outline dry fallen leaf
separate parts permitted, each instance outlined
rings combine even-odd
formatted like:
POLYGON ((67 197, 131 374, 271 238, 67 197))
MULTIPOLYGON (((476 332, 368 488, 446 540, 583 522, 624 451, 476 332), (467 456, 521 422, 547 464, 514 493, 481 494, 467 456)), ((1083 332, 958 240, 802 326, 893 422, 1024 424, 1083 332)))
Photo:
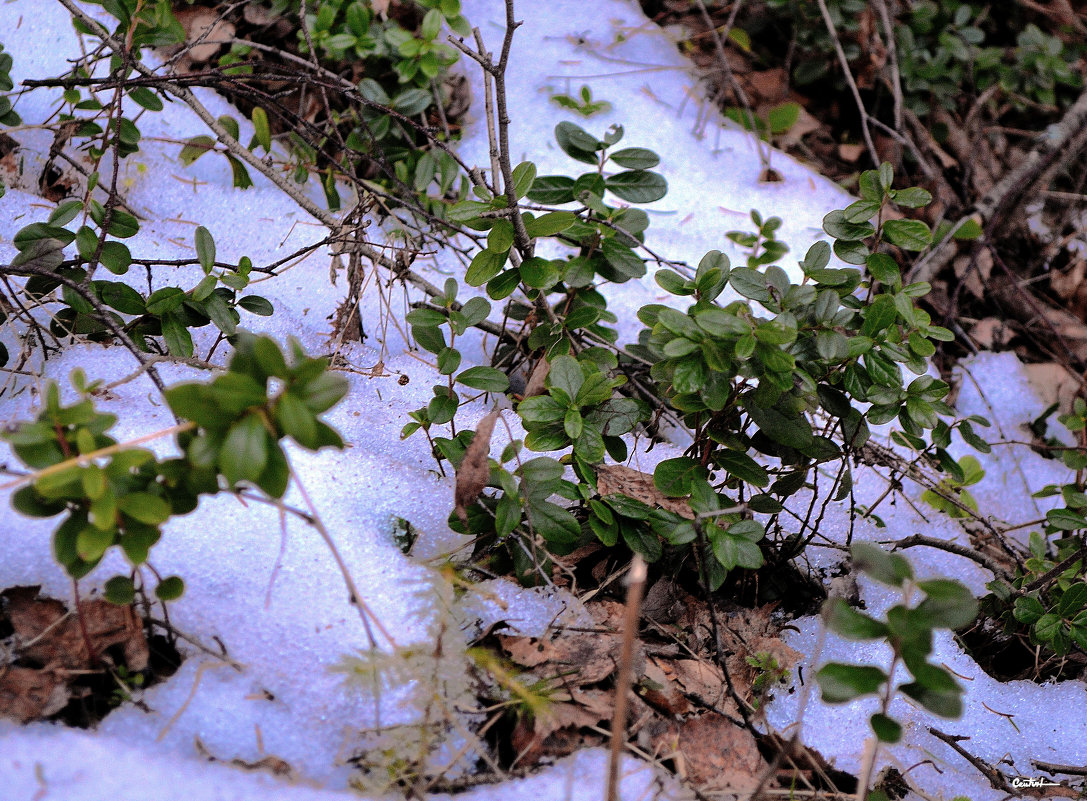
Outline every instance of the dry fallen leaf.
POLYGON ((0 718, 7 718, 22 723, 44 719, 60 711, 68 702, 70 695, 65 679, 52 670, 41 670, 11 665, 0 669, 0 718))
POLYGON ((693 519, 694 515, 688 503, 683 500, 665 497, 655 486, 652 475, 621 465, 603 465, 597 468, 597 484, 599 495, 604 496, 615 494, 621 494, 643 502, 650 506, 658 506, 688 519, 693 519))
POLYGON ((757 788, 760 777, 767 767, 750 732, 733 724, 724 716, 713 712, 684 720, 679 729, 678 748, 685 761, 688 779, 703 792, 750 792, 757 788))
POLYGON ((540 358, 533 369, 530 375, 524 390, 523 397, 528 398, 545 393, 545 381, 549 373, 550 363, 546 358, 540 358))
POLYGON ((180 8, 175 12, 178 22, 184 27, 187 44, 202 39, 204 43, 189 48, 186 54, 186 60, 193 65, 201 65, 211 60, 222 48, 224 42, 233 38, 236 31, 234 24, 222 19, 216 10, 199 6, 188 8, 180 8))
POLYGON ((490 466, 489 461, 490 443, 495 423, 499 414, 499 410, 494 410, 484 417, 478 425, 474 436, 456 473, 455 498, 455 512, 466 526, 468 522, 467 508, 476 502, 480 494, 490 480, 490 466))
POLYGON ((6 602, 6 614, 20 642, 29 644, 19 652, 20 656, 46 666, 57 666, 77 670, 93 668, 83 635, 83 627, 92 646, 99 654, 116 645, 123 646, 126 665, 130 671, 142 671, 147 667, 149 656, 147 643, 140 623, 131 607, 115 605, 102 600, 87 601, 80 604, 82 621, 73 613, 69 613, 64 603, 55 599, 38 597, 39 586, 12 587, 0 594, 6 602))

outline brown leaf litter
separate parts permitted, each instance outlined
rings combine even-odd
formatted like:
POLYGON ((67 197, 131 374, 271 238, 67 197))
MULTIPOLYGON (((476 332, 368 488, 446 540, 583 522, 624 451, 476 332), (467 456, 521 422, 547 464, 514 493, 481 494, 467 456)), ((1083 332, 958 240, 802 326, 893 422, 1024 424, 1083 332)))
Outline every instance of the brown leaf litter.
MULTIPOLYGON (((643 751, 672 766, 676 773, 699 791, 739 794, 753 790, 768 769, 753 733, 739 723, 740 713, 728 690, 724 672, 714 659, 710 613, 704 601, 687 594, 666 578, 658 580, 646 598, 667 611, 656 616, 642 614, 648 628, 636 643, 633 661, 634 683, 627 733, 643 751), (672 640, 661 642, 660 632, 667 632, 672 640)), ((513 722, 509 740, 516 754, 515 765, 528 766, 590 746, 604 744, 610 736, 606 730, 615 702, 615 676, 618 670, 624 605, 610 600, 591 600, 585 605, 595 621, 591 629, 554 629, 541 638, 494 634, 488 642, 522 672, 517 680, 545 698, 543 710, 534 715, 523 710, 513 722)), ((718 612, 720 645, 735 692, 749 704, 757 700, 752 687, 758 673, 746 660, 757 654, 771 654, 784 670, 793 667, 801 656, 776 637, 777 627, 771 618, 772 605, 718 612)))
POLYGON ((140 622, 131 606, 118 606, 99 599, 80 602, 80 615, 72 614, 60 600, 39 596, 40 586, 19 586, 0 592, 0 623, 11 628, 10 656, 0 663, 0 716, 22 723, 48 718, 60 712, 72 699, 81 697, 87 690, 76 682, 88 674, 102 672, 111 659, 107 651, 118 648, 128 672, 133 673, 145 670, 149 663, 149 648, 140 622))

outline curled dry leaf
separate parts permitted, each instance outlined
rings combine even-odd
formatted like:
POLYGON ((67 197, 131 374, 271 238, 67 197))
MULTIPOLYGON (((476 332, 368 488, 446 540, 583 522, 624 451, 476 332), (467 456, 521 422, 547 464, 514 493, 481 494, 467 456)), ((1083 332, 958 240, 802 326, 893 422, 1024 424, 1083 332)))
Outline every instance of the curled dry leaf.
POLYGON ((490 443, 495 423, 499 414, 499 410, 494 410, 484 417, 478 425, 474 436, 456 473, 455 498, 455 512, 463 523, 467 524, 467 508, 475 502, 490 479, 490 468, 489 461, 490 443))
POLYGON ((235 27, 232 23, 221 18, 220 14, 213 9, 200 7, 178 9, 175 13, 185 31, 187 44, 203 40, 200 44, 190 47, 186 55, 187 61, 193 65, 203 65, 219 53, 224 43, 230 40, 235 34, 235 27))
POLYGON ((42 670, 10 665, 0 669, 0 718, 7 718, 21 724, 46 718, 60 711, 68 702, 70 695, 66 679, 54 670, 42 670))
MULTIPOLYGON (((78 670, 93 668, 78 617, 68 612, 64 603, 55 599, 38 597, 39 586, 12 587, 0 594, 5 602, 6 615, 19 641, 29 644, 18 652, 21 657, 42 665, 78 670)), ((148 647, 140 623, 131 607, 114 605, 102 600, 81 602, 80 608, 87 637, 98 654, 116 645, 122 645, 128 670, 141 671, 147 667, 149 656, 148 647)))
POLYGON ((545 391, 545 381, 549 373, 550 364, 546 358, 540 358, 537 362, 530 375, 523 393, 525 398, 543 394, 545 391))

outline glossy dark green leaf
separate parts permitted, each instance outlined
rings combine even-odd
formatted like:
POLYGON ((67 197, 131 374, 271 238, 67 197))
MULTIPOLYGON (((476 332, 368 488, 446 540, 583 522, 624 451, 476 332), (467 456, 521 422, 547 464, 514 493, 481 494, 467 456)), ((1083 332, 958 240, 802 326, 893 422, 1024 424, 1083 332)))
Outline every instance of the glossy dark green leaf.
POLYGON ((622 167, 632 170, 648 170, 658 165, 660 161, 659 156, 651 150, 643 148, 632 147, 609 153, 609 160, 622 167))
POLYGON ((463 371, 455 378, 456 382, 472 388, 489 392, 504 392, 509 387, 509 379, 504 373, 494 368, 482 366, 474 366, 463 371))
POLYGON ((193 344, 191 336, 183 320, 177 312, 171 311, 166 313, 161 316, 162 335, 169 351, 172 355, 187 358, 193 356, 193 344))
POLYGON ((525 226, 530 238, 553 236, 568 229, 577 221, 577 217, 571 212, 558 211, 546 213, 534 219, 526 221, 525 226))
POLYGON ((216 253, 216 248, 214 240, 209 230, 203 226, 198 226, 194 236, 195 245, 198 261, 203 270, 206 274, 210 272, 214 264, 216 253))
POLYGON ((720 450, 714 453, 713 459, 720 468, 725 470, 728 474, 736 477, 756 487, 766 487, 769 483, 769 477, 765 469, 747 454, 736 450, 720 450))
POLYGON ((621 199, 633 203, 649 203, 663 198, 667 193, 667 182, 660 174, 642 170, 633 170, 615 174, 605 179, 605 185, 607 189, 621 199))
POLYGON ((257 315, 266 317, 271 316, 274 312, 274 307, 268 300, 260 296, 254 295, 247 295, 239 299, 237 305, 249 312, 257 315))
POLYGON ((689 457, 677 457, 662 461, 655 467, 653 476, 654 484, 661 493, 669 497, 683 497, 690 494, 692 481, 696 478, 703 478, 707 471, 695 460, 689 457))
POLYGON ((900 219, 884 221, 883 232, 886 239, 893 244, 909 251, 921 251, 928 247, 932 240, 932 235, 928 226, 920 220, 900 219))
MULTIPOLYGON (((870 723, 874 732, 879 740, 886 743, 896 743, 900 741, 903 732, 901 724, 886 715, 882 713, 874 713, 870 719, 870 723)), ((871 793, 868 798, 871 799, 871 793)))
POLYGON ((575 180, 567 176, 538 176, 535 180, 531 189, 528 193, 528 198, 534 202, 549 205, 558 205, 575 201, 573 190, 575 180))

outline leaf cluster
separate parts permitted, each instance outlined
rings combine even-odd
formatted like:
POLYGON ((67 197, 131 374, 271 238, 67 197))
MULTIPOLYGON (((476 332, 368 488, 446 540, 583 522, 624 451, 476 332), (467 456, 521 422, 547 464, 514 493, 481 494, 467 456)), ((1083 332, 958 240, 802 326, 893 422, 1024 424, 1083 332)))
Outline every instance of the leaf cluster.
POLYGON ((827 663, 816 673, 823 699, 827 703, 845 703, 864 696, 882 694, 883 706, 870 720, 873 731, 882 742, 895 743, 902 737, 902 725, 887 714, 890 701, 895 692, 901 692, 931 712, 944 717, 958 717, 962 711, 962 689, 949 670, 928 660, 932 650, 932 635, 935 630, 963 628, 974 620, 979 606, 967 587, 956 581, 945 579, 915 580, 912 568, 906 559, 869 543, 854 543, 852 550, 853 565, 856 570, 886 586, 898 589, 903 594, 903 602, 890 608, 882 621, 857 610, 841 598, 831 598, 823 607, 823 618, 828 629, 849 640, 886 642, 892 653, 890 669, 886 671, 876 666, 835 663, 827 663), (892 677, 898 664, 904 665, 913 680, 895 686, 892 677), (910 603, 920 593, 920 602, 910 603))
MULTIPOLYGON (((118 417, 96 411, 92 394, 100 389, 101 381, 88 383, 81 369, 70 376, 80 400, 70 405, 62 405, 58 386, 48 383, 43 408, 34 421, 22 423, 2 435, 19 459, 34 471, 29 482, 11 496, 14 509, 33 518, 65 515, 53 536, 55 558, 75 580, 89 574, 113 546, 119 547, 134 570, 130 576, 116 576, 107 583, 107 599, 129 604, 137 588, 134 582, 168 520, 195 510, 200 495, 235 489, 242 482, 253 484, 275 499, 284 495, 291 473, 280 442, 287 436, 308 450, 344 445, 338 434, 319 418, 346 394, 346 380, 327 371, 327 360, 308 358, 297 341, 291 341, 291 363, 272 339, 239 331, 228 371, 207 384, 185 383, 167 389, 166 399, 177 418, 189 421, 177 433, 178 458, 159 460, 150 450, 123 445, 107 434, 118 417)), ((180 596, 184 584, 178 576, 160 580, 155 593, 163 601, 180 596)))

